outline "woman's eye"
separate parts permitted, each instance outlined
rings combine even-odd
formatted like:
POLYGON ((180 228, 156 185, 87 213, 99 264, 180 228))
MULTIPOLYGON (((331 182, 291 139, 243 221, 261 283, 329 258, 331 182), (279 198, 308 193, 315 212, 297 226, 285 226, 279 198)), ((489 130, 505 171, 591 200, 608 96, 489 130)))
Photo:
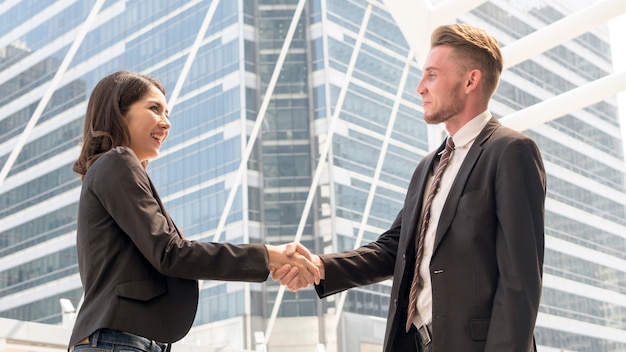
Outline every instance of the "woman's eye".
POLYGON ((158 113, 159 109, 157 106, 153 106, 149 108, 156 113, 158 113))

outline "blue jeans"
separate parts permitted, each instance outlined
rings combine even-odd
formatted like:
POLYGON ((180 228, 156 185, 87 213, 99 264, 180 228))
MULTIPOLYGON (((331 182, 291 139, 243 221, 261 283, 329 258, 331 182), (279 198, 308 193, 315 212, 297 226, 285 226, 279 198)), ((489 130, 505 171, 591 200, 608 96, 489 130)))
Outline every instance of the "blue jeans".
POLYGON ((88 344, 79 344, 70 349, 73 352, 102 352, 106 351, 117 352, 125 351, 136 352, 169 352, 169 345, 161 343, 136 335, 119 331, 107 329, 99 329, 90 336, 88 344))

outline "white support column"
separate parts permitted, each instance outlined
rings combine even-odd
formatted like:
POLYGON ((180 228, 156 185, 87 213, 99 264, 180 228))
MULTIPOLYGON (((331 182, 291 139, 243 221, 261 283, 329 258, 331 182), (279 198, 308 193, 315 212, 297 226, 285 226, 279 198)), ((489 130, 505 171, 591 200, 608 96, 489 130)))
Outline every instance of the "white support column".
POLYGON ((450 23, 456 19, 457 17, 470 11, 488 1, 486 0, 447 0, 437 5, 433 8, 433 12, 431 16, 432 20, 433 28, 439 25, 450 23))
POLYGON ((189 51, 188 55, 169 100, 169 106, 170 114, 177 102, 184 83, 189 73, 191 67, 197 55, 200 46, 205 36, 209 26, 220 2, 220 0, 213 0, 209 8, 193 43, 189 51))
POLYGON ((626 71, 619 73, 615 73, 587 84, 538 103, 529 107, 506 116, 501 119, 502 123, 512 128, 519 130, 525 130, 552 120, 595 103, 617 94, 622 91, 626 91, 626 71))
MULTIPOLYGON (((361 246, 370 213, 376 193, 382 171, 383 166, 386 159, 388 147, 390 143, 392 134, 394 129, 395 122, 399 109, 406 82, 411 68, 411 64, 414 56, 414 52, 409 52, 405 62, 405 66, 400 80, 389 119, 387 125, 386 130, 372 181, 364 209, 357 236, 353 248, 355 249, 361 246)), ((331 332, 337 333, 347 294, 347 290, 340 293, 336 306, 336 312, 334 324, 331 332)))
MULTIPOLYGON (((226 220, 234 202, 234 199, 243 177, 247 177, 247 165, 263 123, 265 114, 267 110, 285 60, 295 32, 299 20, 303 11, 306 0, 300 0, 297 6, 289 28, 267 88, 250 136, 236 175, 233 180, 230 191, 213 238, 213 242, 218 242, 222 231, 224 230, 226 220)), ((271 334, 266 333, 267 340, 271 334)))
POLYGON ((429 50, 430 34, 432 30, 430 23, 430 15, 433 11, 433 7, 430 0, 383 0, 386 8, 393 18, 406 40, 411 50, 415 53, 415 57, 419 64, 422 66, 429 50))
POLYGON ((505 69, 516 65, 532 57, 542 53, 562 43, 567 40, 574 38, 598 26, 606 23, 611 19, 621 14, 626 13, 626 1, 622 0, 605 0, 596 3, 530 34, 502 48, 502 52, 504 59, 505 69))
MULTIPOLYGON (((609 26, 614 72, 626 71, 626 43, 623 39, 623 36, 626 31, 626 13, 625 13, 609 21, 609 26)), ((617 96, 617 101, 621 124, 622 140, 624 160, 626 161, 626 91, 622 91, 617 96)))
MULTIPOLYGON (((300 242, 317 190, 322 173, 324 169, 332 142, 335 128, 347 94, 348 88, 356 63, 373 8, 373 4, 374 0, 370 0, 360 25, 360 29, 354 47, 345 75, 344 83, 339 94, 333 114, 329 124, 324 143, 320 151, 318 161, 307 197, 293 242, 300 242)), ((285 286, 281 286, 277 294, 265 335, 266 339, 270 340, 273 327, 285 290, 285 286)))
POLYGON ((63 77, 89 30, 94 20, 97 16, 105 0, 97 0, 86 18, 77 31, 75 39, 48 86, 26 126, 19 138, 14 148, 0 171, 0 186, 3 184, 9 172, 27 141, 29 137, 43 113, 44 110, 61 81, 63 77))
POLYGON ((422 66, 429 50, 431 31, 438 26, 452 22, 456 18, 465 13, 486 2, 486 0, 447 0, 435 6, 433 6, 430 0, 383 0, 385 5, 403 34, 410 47, 415 53, 415 58, 422 66))

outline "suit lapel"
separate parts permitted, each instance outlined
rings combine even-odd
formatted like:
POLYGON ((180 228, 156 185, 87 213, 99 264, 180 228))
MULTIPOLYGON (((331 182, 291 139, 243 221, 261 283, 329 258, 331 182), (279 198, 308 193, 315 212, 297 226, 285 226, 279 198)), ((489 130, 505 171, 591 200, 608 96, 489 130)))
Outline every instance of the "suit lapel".
POLYGON ((468 179, 483 150, 483 145, 501 124, 495 117, 492 117, 477 137, 467 154, 459 170, 444 204, 437 228, 433 252, 433 256, 436 251, 440 243, 447 232, 456 213, 458 204, 468 179))

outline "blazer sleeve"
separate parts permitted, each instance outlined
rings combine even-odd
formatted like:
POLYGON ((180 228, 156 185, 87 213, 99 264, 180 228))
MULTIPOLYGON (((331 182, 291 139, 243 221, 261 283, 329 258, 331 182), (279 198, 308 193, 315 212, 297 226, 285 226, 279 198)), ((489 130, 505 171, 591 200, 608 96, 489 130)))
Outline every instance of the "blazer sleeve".
POLYGON ((265 246, 258 244, 233 245, 226 243, 213 243, 184 240, 157 201, 157 195, 153 191, 146 171, 129 148, 117 148, 102 156, 92 167, 99 167, 90 181, 89 187, 122 231, 131 238, 132 242, 157 271, 167 276, 189 279, 206 279, 262 282, 266 280, 269 273, 268 254, 265 246))
POLYGON ((402 210, 400 211, 389 230, 382 234, 376 241, 363 246, 357 249, 330 254, 320 255, 320 259, 324 262, 325 278, 315 288, 320 298, 334 294, 350 288, 376 283, 391 278, 393 274, 400 234, 402 210))
POLYGON ((496 198, 498 226, 496 234, 496 258, 500 275, 495 294, 489 331, 485 351, 520 351, 520 346, 532 346, 533 332, 540 301, 542 281, 542 270, 544 254, 544 205, 546 190, 546 179, 544 167, 536 144, 528 138, 511 140, 504 148, 497 163, 495 192, 496 198))

